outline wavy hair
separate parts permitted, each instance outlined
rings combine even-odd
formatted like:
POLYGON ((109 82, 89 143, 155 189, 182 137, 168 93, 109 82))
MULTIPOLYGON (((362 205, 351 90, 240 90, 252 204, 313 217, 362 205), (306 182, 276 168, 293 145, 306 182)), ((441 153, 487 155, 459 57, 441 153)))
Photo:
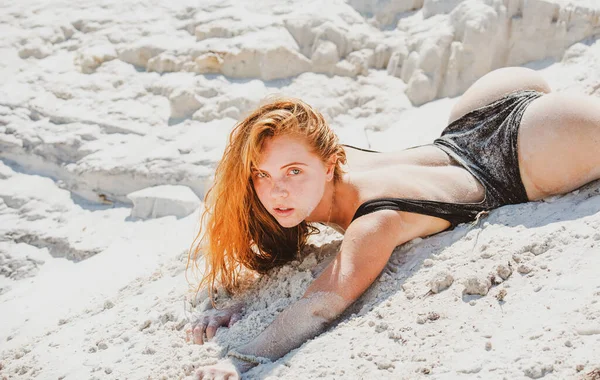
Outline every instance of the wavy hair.
POLYGON ((189 251, 187 269, 192 266, 197 269, 199 258, 204 257, 205 269, 196 291, 206 286, 213 302, 216 286, 221 285, 228 293, 235 293, 240 287, 241 274, 247 269, 262 273, 287 263, 297 258, 309 235, 320 232, 316 227, 304 221, 295 227, 283 228, 264 207, 256 194, 252 181, 252 171, 260 160, 263 145, 268 138, 287 134, 302 137, 319 157, 326 163, 333 155, 337 158, 334 169, 334 182, 339 181, 343 172, 340 166, 346 162, 345 153, 336 136, 320 113, 299 99, 291 98, 278 98, 260 106, 244 119, 236 124, 229 136, 228 144, 216 169, 213 182, 204 199, 205 208, 201 217, 199 230, 189 251))

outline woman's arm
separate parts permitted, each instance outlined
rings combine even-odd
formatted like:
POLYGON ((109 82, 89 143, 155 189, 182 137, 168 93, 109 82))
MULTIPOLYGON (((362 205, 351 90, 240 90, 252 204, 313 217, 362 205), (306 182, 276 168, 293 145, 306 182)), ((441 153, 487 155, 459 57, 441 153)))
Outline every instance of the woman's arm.
POLYGON ((307 340, 319 334, 349 306, 364 293, 382 271, 395 247, 419 235, 415 229, 404 223, 402 213, 386 210, 364 216, 354 221, 347 230, 339 252, 336 257, 309 287, 302 298, 287 308, 260 334, 250 342, 234 350, 231 356, 249 360, 257 359, 260 363, 263 359, 275 360, 281 357, 307 340))

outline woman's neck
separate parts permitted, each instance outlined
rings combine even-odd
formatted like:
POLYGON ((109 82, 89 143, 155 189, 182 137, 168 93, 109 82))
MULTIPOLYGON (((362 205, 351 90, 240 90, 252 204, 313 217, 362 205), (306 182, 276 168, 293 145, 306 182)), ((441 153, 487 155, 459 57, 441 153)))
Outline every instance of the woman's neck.
POLYGON ((327 211, 321 214, 321 220, 315 220, 331 226, 337 230, 346 230, 353 216, 353 212, 356 208, 358 199, 358 192, 356 188, 348 179, 347 173, 342 176, 342 179, 336 182, 328 182, 323 197, 324 203, 324 207, 327 211))

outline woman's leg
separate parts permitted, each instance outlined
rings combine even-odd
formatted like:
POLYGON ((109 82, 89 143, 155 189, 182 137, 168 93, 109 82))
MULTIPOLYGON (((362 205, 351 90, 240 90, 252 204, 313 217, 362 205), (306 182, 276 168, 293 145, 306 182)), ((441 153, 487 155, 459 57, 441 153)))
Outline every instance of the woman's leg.
POLYGON ((450 114, 448 124, 473 110, 491 103, 512 92, 520 90, 534 90, 546 93, 550 93, 551 89, 549 85, 539 73, 533 70, 521 67, 509 67, 495 70, 483 76, 470 86, 454 106, 450 114))
POLYGON ((570 95, 552 92, 533 101, 524 112, 518 135, 518 153, 521 177, 530 200, 536 200, 550 195, 566 193, 582 186, 587 183, 600 178, 600 98, 583 95, 570 95))

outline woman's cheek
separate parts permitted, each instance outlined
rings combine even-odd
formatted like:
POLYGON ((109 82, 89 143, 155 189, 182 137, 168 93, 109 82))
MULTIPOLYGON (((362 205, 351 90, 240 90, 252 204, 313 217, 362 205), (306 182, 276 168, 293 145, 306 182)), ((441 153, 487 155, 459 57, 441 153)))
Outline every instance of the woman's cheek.
POLYGON ((266 207, 265 202, 265 186, 260 184, 260 182, 255 182, 254 185, 254 189, 258 197, 262 204, 266 207))
POLYGON ((314 204, 318 197, 319 190, 316 183, 305 183, 298 191, 298 198, 302 200, 306 207, 313 209, 317 205, 314 204))

